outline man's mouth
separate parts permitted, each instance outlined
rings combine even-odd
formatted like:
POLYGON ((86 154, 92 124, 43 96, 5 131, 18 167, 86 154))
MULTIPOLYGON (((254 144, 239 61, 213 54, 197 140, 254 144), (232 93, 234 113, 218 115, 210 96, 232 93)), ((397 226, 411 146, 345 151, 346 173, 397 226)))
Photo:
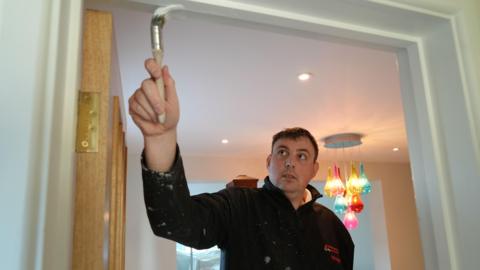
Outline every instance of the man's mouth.
POLYGON ((282 178, 290 180, 291 179, 296 179, 296 176, 294 174, 288 173, 284 173, 283 175, 282 173, 282 178))

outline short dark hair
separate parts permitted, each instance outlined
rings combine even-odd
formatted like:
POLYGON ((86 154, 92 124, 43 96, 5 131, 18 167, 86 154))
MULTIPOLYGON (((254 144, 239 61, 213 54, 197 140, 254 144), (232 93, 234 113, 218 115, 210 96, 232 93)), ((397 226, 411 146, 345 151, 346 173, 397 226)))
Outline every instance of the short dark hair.
POLYGON ((303 128, 299 127, 295 127, 291 128, 287 128, 277 133, 273 136, 272 141, 271 147, 273 153, 273 147, 276 141, 286 138, 295 140, 302 137, 309 139, 313 146, 314 150, 314 161, 316 161, 318 156, 318 152, 319 150, 318 145, 315 139, 311 133, 307 130, 303 128))

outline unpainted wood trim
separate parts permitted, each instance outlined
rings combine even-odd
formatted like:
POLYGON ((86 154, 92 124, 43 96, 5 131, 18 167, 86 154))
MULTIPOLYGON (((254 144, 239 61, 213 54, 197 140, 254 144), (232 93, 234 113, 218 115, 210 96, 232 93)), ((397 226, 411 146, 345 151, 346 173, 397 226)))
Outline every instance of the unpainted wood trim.
POLYGON ((103 256, 105 215, 106 191, 108 160, 109 107, 110 99, 110 73, 112 38, 112 14, 105 12, 86 10, 84 17, 81 91, 100 93, 99 126, 99 148, 97 153, 76 153, 77 163, 76 176, 74 222, 73 237, 72 269, 79 270, 104 269, 105 263, 103 256))

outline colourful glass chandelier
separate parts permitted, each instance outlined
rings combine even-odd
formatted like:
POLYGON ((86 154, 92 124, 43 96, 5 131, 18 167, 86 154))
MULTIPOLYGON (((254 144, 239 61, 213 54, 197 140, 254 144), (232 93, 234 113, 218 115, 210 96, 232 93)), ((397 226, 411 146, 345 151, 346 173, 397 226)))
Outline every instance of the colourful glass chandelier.
MULTIPOLYGON (((343 223, 347 229, 355 229, 358 225, 358 220, 356 215, 362 212, 365 207, 360 196, 370 193, 372 189, 372 187, 366 175, 363 163, 359 163, 359 173, 354 163, 351 161, 349 174, 347 179, 345 172, 345 186, 341 177, 340 168, 337 164, 333 163, 333 174, 332 171, 332 167, 328 167, 327 177, 324 189, 325 194, 330 197, 335 197, 335 200, 333 208, 335 213, 343 216, 343 223)), ((323 139, 324 143, 324 147, 338 149, 356 146, 362 144, 361 140, 362 136, 361 134, 351 133, 342 133, 329 136, 323 139)))

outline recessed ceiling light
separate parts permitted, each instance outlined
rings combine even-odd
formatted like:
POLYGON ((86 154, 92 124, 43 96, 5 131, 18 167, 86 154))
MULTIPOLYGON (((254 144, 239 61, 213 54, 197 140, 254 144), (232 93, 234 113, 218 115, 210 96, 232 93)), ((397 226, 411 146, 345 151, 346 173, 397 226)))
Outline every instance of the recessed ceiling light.
POLYGON ((301 81, 306 81, 310 79, 312 75, 311 73, 302 73, 298 75, 298 79, 301 81))
POLYGON ((395 152, 399 151, 399 148, 396 147, 391 150, 395 152))
POLYGON ((225 144, 229 143, 228 139, 224 139, 221 141, 224 145, 225 144))

